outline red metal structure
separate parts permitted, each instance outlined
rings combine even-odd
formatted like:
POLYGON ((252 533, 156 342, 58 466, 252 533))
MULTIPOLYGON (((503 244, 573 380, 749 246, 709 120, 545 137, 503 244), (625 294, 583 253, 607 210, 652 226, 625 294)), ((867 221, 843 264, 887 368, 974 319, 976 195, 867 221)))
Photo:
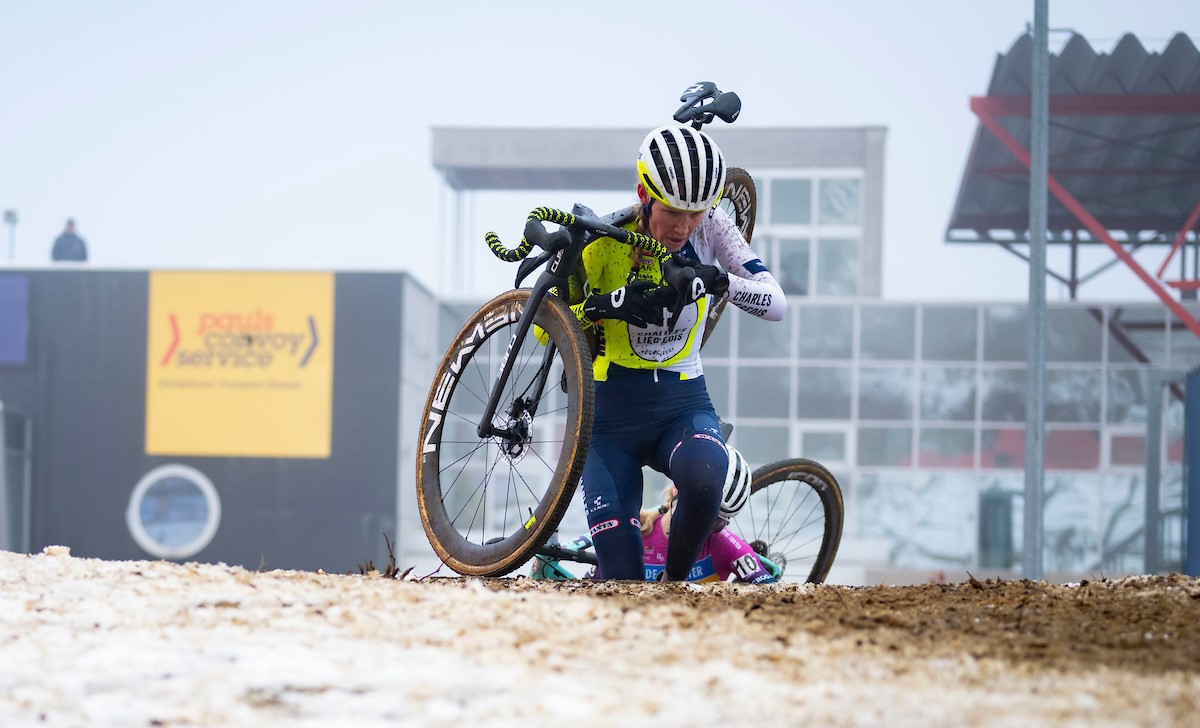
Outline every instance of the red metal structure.
MULTIPOLYGON (((1187 327, 1200 338, 1200 322, 1169 289, 1177 289, 1190 299, 1200 287, 1200 240, 1195 231, 1200 218, 1200 53, 1188 37, 1179 33, 1161 53, 1148 53, 1134 35, 1124 35, 1110 54, 1097 54, 1082 36, 1073 35, 1059 54, 1051 56, 1048 243, 1070 245, 1070 271, 1066 276, 1052 272, 1048 274, 1067 285, 1073 300, 1080 284, 1114 264, 1125 263, 1187 327), (1116 258, 1082 279, 1077 271, 1078 245, 1104 244, 1116 258), (1153 275, 1133 257, 1133 252, 1146 245, 1167 246, 1166 256, 1153 275), (1180 277, 1163 279, 1175 254, 1180 254, 1180 277), (1188 275, 1184 247, 1193 242, 1193 271, 1188 275)), ((1030 37, 1020 36, 1008 53, 998 56, 988 95, 971 98, 970 107, 980 121, 947 233, 947 242, 993 242, 1026 259, 1013 245, 1027 239, 1031 68, 1030 37)))

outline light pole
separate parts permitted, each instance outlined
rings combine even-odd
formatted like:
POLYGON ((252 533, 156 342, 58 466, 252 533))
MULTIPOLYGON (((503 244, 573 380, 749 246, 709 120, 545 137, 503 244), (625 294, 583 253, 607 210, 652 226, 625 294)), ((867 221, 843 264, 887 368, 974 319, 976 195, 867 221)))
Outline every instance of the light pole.
POLYGON ((9 259, 11 263, 14 260, 15 250, 15 227, 19 220, 16 210, 5 210, 3 217, 3 222, 9 226, 9 259))

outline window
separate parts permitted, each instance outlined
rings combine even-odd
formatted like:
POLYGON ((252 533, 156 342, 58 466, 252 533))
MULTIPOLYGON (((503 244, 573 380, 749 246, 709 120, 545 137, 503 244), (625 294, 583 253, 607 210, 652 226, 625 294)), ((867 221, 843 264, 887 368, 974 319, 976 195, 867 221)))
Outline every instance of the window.
POLYGON ((823 462, 843 461, 845 457, 845 434, 838 432, 807 432, 802 435, 801 456, 823 462))
POLYGON ((1093 470, 1098 468, 1100 463, 1100 438, 1098 430, 1048 430, 1046 434, 1045 449, 1045 465, 1048 470, 1056 469, 1063 470, 1093 470))
POLYGON ((920 413, 922 420, 945 421, 970 421, 974 419, 976 386, 974 369, 958 367, 926 366, 921 370, 920 413))
POLYGON ((997 306, 984 309, 984 359, 991 361, 1007 361, 1022 362, 1026 360, 1027 329, 1026 308, 1022 306, 997 306))
POLYGON ((771 211, 770 222, 774 225, 807 225, 811 223, 811 197, 812 181, 808 179, 776 179, 770 185, 771 192, 770 207, 771 211))
POLYGON ((903 555, 903 564, 910 568, 960 568, 973 560, 979 532, 976 520, 977 480, 973 474, 943 471, 923 474, 917 481, 913 501, 912 529, 910 539, 910 552, 903 555))
POLYGON ((919 439, 918 466, 928 468, 972 468, 974 464, 974 432, 970 429, 922 428, 919 439))
POLYGON ((1138 363, 1142 355, 1155 362, 1166 362, 1166 340, 1164 332, 1164 315, 1170 315, 1168 310, 1160 306, 1155 308, 1145 307, 1114 307, 1108 310, 1108 360, 1113 363, 1138 363))
POLYGON ((1005 428, 1007 429, 983 429, 981 433, 981 458, 980 465, 984 468, 996 468, 1019 469, 1024 468, 1025 448, 1025 433, 1023 429, 1005 428))
POLYGON ((736 311, 736 307, 730 305, 723 317, 737 316, 738 322, 738 353, 740 357, 773 358, 788 358, 791 354, 790 340, 791 326, 785 316, 785 321, 768 321, 736 311))
POLYGON ((1113 435, 1110 442, 1111 464, 1116 465, 1144 466, 1146 461, 1146 440, 1144 436, 1138 435, 1113 435))
MULTIPOLYGON (((911 536, 913 525, 913 504, 915 497, 914 485, 911 477, 895 473, 865 473, 858 478, 856 505, 862 506, 854 509, 858 516, 858 538, 887 539, 889 563, 893 560, 895 554, 902 550, 911 536)), ((852 512, 849 506, 847 512, 852 512)))
POLYGON ((861 359, 912 360, 914 353, 914 341, 915 309, 909 306, 903 307, 884 307, 866 306, 861 309, 860 352, 861 359))
POLYGON ((959 361, 973 361, 976 357, 977 329, 976 309, 971 308, 924 308, 923 313, 922 336, 922 358, 926 360, 959 361))
POLYGON ((810 244, 808 240, 784 238, 778 241, 779 251, 779 264, 777 269, 773 271, 784 292, 791 295, 809 295, 810 255, 810 244))
POLYGON ((817 243, 817 270, 816 291, 817 295, 838 296, 852 296, 858 294, 858 241, 854 239, 819 239, 817 243))
POLYGON ((790 381, 789 369, 785 367, 753 367, 743 366, 738 370, 737 403, 738 417, 769 417, 788 418, 790 381))
POLYGON ((1046 330, 1046 361, 1091 363, 1101 361, 1102 332, 1099 309, 1061 308, 1052 308, 1047 310, 1046 330))
POLYGON ((912 429, 907 427, 891 428, 880 428, 864 427, 858 429, 857 463, 861 466, 906 466, 911 464, 912 429))
POLYGON ((860 371, 859 394, 859 418, 866 420, 906 420, 912 418, 913 406, 913 390, 912 383, 913 369, 909 367, 862 367, 860 371))
POLYGON ((861 222, 861 181, 857 179, 821 179, 819 185, 819 211, 818 220, 821 225, 855 225, 861 222))
POLYGON ((788 428, 784 426, 768 426, 738 425, 734 430, 732 438, 733 444, 743 455, 753 468, 785 458, 788 454, 788 428))
POLYGON ((191 557, 206 547, 215 535, 221 518, 220 500, 211 482, 204 474, 192 467, 176 464, 159 466, 146 474, 133 489, 126 512, 126 522, 132 536, 141 548, 158 558, 181 559, 191 557))
POLYGON ((981 405, 982 409, 981 417, 983 421, 1019 422, 1025 421, 1025 408, 1026 398, 1024 369, 984 369, 982 373, 981 405))
POLYGON ((797 392, 797 413, 800 418, 809 419, 849 419, 851 414, 851 382, 850 369, 846 367, 804 367, 799 370, 797 392))
POLYGON ((799 308, 800 342, 800 359, 850 359, 852 354, 853 310, 849 307, 820 306, 799 308))
POLYGON ((1095 423, 1100 421, 1100 402, 1101 378, 1099 370, 1048 370, 1046 374, 1045 391, 1046 399, 1045 414, 1046 422, 1095 423))
POLYGON ((1107 408, 1107 419, 1109 423, 1130 424, 1143 424, 1147 422, 1148 404, 1147 396, 1148 382, 1147 369, 1109 369, 1107 377, 1108 395, 1107 408))

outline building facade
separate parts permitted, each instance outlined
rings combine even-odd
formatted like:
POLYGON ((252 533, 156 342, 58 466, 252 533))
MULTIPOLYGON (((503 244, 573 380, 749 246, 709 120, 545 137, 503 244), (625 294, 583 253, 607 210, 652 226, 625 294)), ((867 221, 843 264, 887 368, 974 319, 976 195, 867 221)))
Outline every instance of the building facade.
MULTIPOLYGON (((860 583, 897 570, 934 574, 987 568, 1020 573, 1025 455, 1026 306, 1020 303, 891 302, 880 299, 883 129, 747 130, 713 132, 731 164, 747 167, 755 178, 759 197, 753 246, 777 277, 789 298, 788 319, 778 324, 728 312, 705 347, 705 377, 718 412, 735 426, 731 440, 755 466, 794 455, 820 460, 839 478, 846 499, 846 527, 842 552, 831 578, 860 583)), ((1200 342, 1160 304, 1051 304, 1047 313, 1045 567, 1052 574, 1143 570, 1147 464, 1156 458, 1167 562, 1178 562, 1182 491, 1182 374, 1200 360, 1200 342)), ((552 159, 538 160, 529 130, 434 130, 434 160, 451 188, 481 193, 495 189, 564 185, 605 189, 630 182, 623 165, 590 158, 559 172, 552 159), (521 139, 529 145, 510 157, 497 150, 513 150, 521 139)), ((569 147, 606 150, 635 148, 635 132, 594 131, 595 144, 560 138, 564 160, 569 147)), ((458 303, 442 306, 441 345, 446 346, 472 306, 458 303)), ((585 530, 581 507, 571 509, 562 529, 568 537, 585 530)), ((654 499, 664 479, 647 473, 646 499, 654 499)))

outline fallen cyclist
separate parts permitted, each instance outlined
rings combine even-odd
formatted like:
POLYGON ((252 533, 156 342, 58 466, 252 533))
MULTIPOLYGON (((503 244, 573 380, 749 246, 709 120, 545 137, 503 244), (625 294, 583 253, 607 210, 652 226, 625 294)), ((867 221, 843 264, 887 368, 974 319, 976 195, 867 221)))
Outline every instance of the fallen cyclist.
MULTIPOLYGON (((781 575, 781 568, 769 559, 756 553, 754 548, 729 528, 729 522, 741 509, 748 499, 750 488, 750 469, 744 457, 729 446, 729 469, 723 490, 718 516, 709 535, 704 542, 699 557, 689 572, 687 580, 700 582, 727 581, 732 576, 734 581, 757 584, 776 582, 781 575)), ((678 490, 673 484, 663 490, 663 503, 655 509, 641 511, 640 520, 643 545, 644 577, 647 581, 659 581, 665 568, 667 548, 672 519, 676 511, 678 490)), ((576 578, 555 559, 539 555, 534 560, 530 575, 534 578, 559 579, 576 578)), ((570 543, 566 548, 580 553, 591 552, 594 547, 590 535, 583 535, 570 543)), ((597 567, 587 578, 600 579, 604 578, 597 567)))

